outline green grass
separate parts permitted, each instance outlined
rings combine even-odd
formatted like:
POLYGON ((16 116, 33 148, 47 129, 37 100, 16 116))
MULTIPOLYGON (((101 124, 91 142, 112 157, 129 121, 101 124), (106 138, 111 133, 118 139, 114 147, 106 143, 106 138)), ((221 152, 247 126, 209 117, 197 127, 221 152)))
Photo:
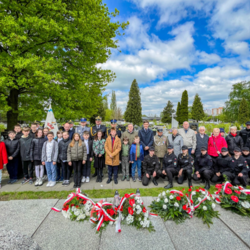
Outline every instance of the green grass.
MULTIPOLYGON (((74 190, 70 191, 43 191, 35 192, 31 191, 17 192, 1 192, 0 195, 0 201, 18 200, 35 199, 66 199, 69 193, 74 192, 76 191, 74 190)), ((87 191, 82 190, 82 192, 86 193, 90 198, 102 198, 113 197, 115 192, 114 190, 110 189, 107 189, 103 190, 85 190, 87 191)), ((167 190, 163 188, 140 188, 139 191, 140 189, 141 196, 150 196, 157 197, 160 192, 165 191, 167 190)), ((129 193, 135 193, 137 189, 118 189, 120 196, 124 196, 124 194, 129 193)), ((184 188, 186 191, 189 187, 184 187, 178 186, 179 187, 175 187, 172 189, 181 190, 184 188)), ((216 190, 214 186, 211 186, 211 187, 209 191, 213 194, 216 190)), ((200 187, 204 187, 204 185, 200 185, 202 186, 196 186, 192 189, 194 190, 200 187)))

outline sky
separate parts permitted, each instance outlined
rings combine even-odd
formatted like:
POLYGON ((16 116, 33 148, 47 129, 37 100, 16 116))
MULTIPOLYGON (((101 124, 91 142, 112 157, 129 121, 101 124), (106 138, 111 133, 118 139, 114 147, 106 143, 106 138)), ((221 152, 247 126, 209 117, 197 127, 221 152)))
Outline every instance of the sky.
POLYGON ((117 105, 125 112, 128 99, 128 94, 132 81, 136 79, 140 87, 142 107, 142 113, 148 115, 160 114, 169 100, 173 103, 175 108, 180 100, 182 92, 187 89, 189 97, 189 105, 192 105, 196 92, 200 96, 205 110, 223 106, 228 97, 234 83, 250 80, 250 13, 250 0, 117 0, 104 0, 111 12, 117 8, 121 14, 112 21, 129 21, 129 26, 125 31, 125 35, 118 37, 119 49, 112 50, 112 54, 106 63, 100 66, 105 69, 109 69, 116 73, 116 79, 106 87, 105 94, 109 94, 109 104, 112 90, 116 90, 117 105))

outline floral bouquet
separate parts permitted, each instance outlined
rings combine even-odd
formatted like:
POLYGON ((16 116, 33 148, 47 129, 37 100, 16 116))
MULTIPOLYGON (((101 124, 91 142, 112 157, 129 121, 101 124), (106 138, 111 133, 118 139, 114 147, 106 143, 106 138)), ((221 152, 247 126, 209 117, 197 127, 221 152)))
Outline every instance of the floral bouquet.
POLYGON ((233 212, 243 216, 247 216, 250 217, 250 190, 247 190, 240 186, 234 187, 231 183, 227 182, 223 184, 218 184, 214 186, 218 189, 215 193, 214 197, 216 202, 221 205, 221 207, 232 211, 233 212))
POLYGON ((149 207, 150 207, 152 212, 156 213, 162 218, 166 221, 167 220, 171 219, 177 223, 177 224, 186 221, 184 220, 190 217, 188 213, 187 212, 188 207, 187 203, 188 203, 187 197, 180 191, 174 190, 168 191, 170 190, 166 191, 164 191, 158 195, 158 198, 154 201, 152 203, 149 207))

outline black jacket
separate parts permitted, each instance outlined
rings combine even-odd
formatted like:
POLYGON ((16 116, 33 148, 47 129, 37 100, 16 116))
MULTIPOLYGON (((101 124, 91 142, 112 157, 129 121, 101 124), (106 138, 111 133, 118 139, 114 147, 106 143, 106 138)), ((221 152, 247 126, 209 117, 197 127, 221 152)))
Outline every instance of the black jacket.
POLYGON ((241 150, 243 147, 243 142, 242 138, 238 135, 234 137, 233 137, 231 133, 225 138, 225 139, 228 145, 228 149, 230 154, 233 155, 234 155, 234 149, 235 147, 239 147, 241 150))
POLYGON ((32 131, 31 129, 29 134, 31 138, 32 136, 33 139, 36 138, 36 131, 34 134, 32 131))
MULTIPOLYGON (((93 150, 93 142, 89 137, 88 141, 89 153, 88 155, 91 159, 94 155, 93 150)), ((85 143, 84 140, 83 142, 85 143)))
POLYGON ((192 169, 193 164, 194 162, 193 158, 189 155, 188 154, 185 156, 184 157, 182 153, 180 154, 179 155, 177 159, 177 166, 178 170, 183 169, 183 170, 192 169))
POLYGON ((167 171, 165 170, 168 168, 177 168, 177 158, 175 154, 173 153, 171 154, 167 153, 164 155, 163 162, 163 170, 167 171))
POLYGON ((58 161, 60 162, 67 161, 67 153, 68 145, 70 144, 71 140, 69 137, 67 140, 64 140, 64 139, 59 142, 58 145, 58 161))
POLYGON ((143 127, 140 131, 139 129, 138 135, 140 138, 140 143, 142 144, 143 148, 144 149, 147 145, 148 147, 153 146, 154 140, 154 134, 152 130, 148 128, 146 133, 144 128, 143 127))
POLYGON ((22 137, 23 134, 22 131, 21 131, 17 133, 15 137, 15 139, 19 139, 18 140, 22 137))
POLYGON ((242 152, 242 155, 247 162, 247 165, 250 166, 250 154, 246 155, 245 156, 242 152))
POLYGON ((234 172, 233 168, 231 164, 232 158, 227 154, 226 156, 220 155, 220 156, 216 158, 215 166, 214 167, 215 173, 221 172, 219 173, 223 174, 223 172, 229 172, 233 173, 234 172))
POLYGON ((231 166, 234 170, 234 172, 237 176, 240 172, 241 173, 245 175, 249 174, 248 173, 248 168, 249 168, 247 164, 247 162, 243 156, 242 155, 237 159, 235 159, 235 156, 232 157, 231 166))
POLYGON ((41 159, 43 145, 46 140, 47 142, 47 139, 43 137, 39 138, 36 138, 32 140, 30 151, 30 160, 32 161, 36 160, 40 161, 41 159))
POLYGON ((9 156, 13 157, 13 158, 18 156, 20 148, 19 144, 19 140, 15 138, 16 139, 10 140, 11 139, 7 139, 4 141, 6 148, 8 157, 11 157, 9 156))
POLYGON ((33 138, 30 136, 29 136, 25 138, 23 137, 21 137, 20 141, 19 139, 20 149, 20 153, 22 161, 30 161, 30 149, 33 138))
POLYGON ((100 125, 100 127, 98 130, 96 125, 94 125, 94 126, 90 128, 90 135, 92 140, 94 140, 95 134, 96 136, 97 131, 101 130, 103 134, 103 138, 107 139, 106 138, 107 136, 106 133, 106 126, 104 125, 100 125))
POLYGON ((213 162, 211 156, 210 157, 207 153, 204 155, 200 154, 195 160, 194 165, 195 169, 195 173, 197 170, 200 174, 205 170, 213 170, 213 162))
POLYGON ((240 135, 243 140, 244 146, 245 147, 249 147, 250 149, 250 130, 244 129, 239 132, 239 137, 240 135))
POLYGON ((151 175, 154 171, 158 172, 160 168, 158 157, 155 155, 154 154, 151 158, 150 155, 146 155, 144 158, 143 165, 144 172, 149 174, 151 175))

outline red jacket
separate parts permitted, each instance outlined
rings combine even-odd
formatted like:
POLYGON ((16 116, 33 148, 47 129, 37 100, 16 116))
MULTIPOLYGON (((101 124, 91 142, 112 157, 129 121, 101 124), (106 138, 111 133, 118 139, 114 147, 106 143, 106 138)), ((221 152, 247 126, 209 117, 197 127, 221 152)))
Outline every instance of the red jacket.
POLYGON ((208 154, 211 156, 217 157, 218 156, 217 151, 220 151, 221 152, 222 147, 224 147, 228 148, 226 141, 220 134, 216 137, 213 135, 209 138, 208 143, 208 154))
POLYGON ((3 165, 8 163, 8 158, 6 148, 4 142, 0 142, 0 170, 3 169, 3 165))

